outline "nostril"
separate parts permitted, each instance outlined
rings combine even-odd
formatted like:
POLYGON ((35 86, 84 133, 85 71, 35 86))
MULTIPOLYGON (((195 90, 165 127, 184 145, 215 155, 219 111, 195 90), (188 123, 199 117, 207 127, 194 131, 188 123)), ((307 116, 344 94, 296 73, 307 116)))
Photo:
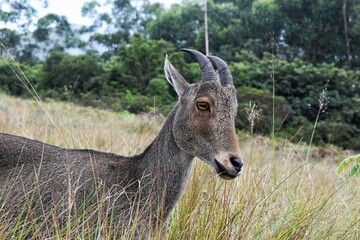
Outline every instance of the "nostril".
POLYGON ((243 165, 242 159, 241 158, 233 157, 232 157, 231 156, 230 161, 235 169, 236 171, 240 172, 243 165))

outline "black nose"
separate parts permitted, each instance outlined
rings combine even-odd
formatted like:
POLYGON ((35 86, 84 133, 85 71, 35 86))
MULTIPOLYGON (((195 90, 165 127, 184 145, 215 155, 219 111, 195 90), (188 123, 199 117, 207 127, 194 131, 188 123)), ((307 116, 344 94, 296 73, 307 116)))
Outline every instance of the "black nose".
POLYGON ((243 164, 242 159, 237 157, 232 157, 231 156, 230 161, 237 172, 240 172, 242 168, 243 164))

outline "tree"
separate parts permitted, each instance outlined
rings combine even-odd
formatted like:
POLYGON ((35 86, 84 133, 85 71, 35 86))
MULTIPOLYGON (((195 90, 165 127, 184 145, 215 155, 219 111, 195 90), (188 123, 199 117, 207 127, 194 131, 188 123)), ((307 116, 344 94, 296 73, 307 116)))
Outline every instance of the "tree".
MULTIPOLYGON (((238 37, 243 35, 243 30, 242 23, 239 12, 235 5, 231 3, 221 3, 215 4, 214 2, 210 1, 207 6, 208 10, 208 24, 209 38, 210 52, 213 54, 222 56, 225 59, 229 61, 233 59, 233 53, 239 50, 239 46, 243 46, 244 42, 243 38, 238 37)), ((201 24, 199 29, 199 33, 197 37, 196 48, 200 49, 204 49, 205 34, 204 33, 205 29, 203 24, 201 24)))
POLYGON ((49 57, 44 64, 44 73, 45 75, 43 79, 39 84, 39 88, 46 91, 48 95, 58 98, 68 100, 72 97, 79 97, 83 93, 91 91, 99 91, 100 89, 95 90, 94 87, 95 83, 90 80, 94 77, 102 74, 102 69, 94 58, 89 55, 72 56, 59 52, 53 52, 49 57))
POLYGON ((280 44, 281 40, 282 23, 280 14, 278 6, 275 1, 271 0, 240 0, 235 1, 240 13, 240 22, 241 26, 236 26, 242 30, 241 37, 243 43, 241 48, 254 52, 258 57, 262 57, 263 53, 272 51, 271 41, 274 41, 275 44, 280 44))
MULTIPOLYGON (((37 48, 36 44, 32 40, 30 31, 30 27, 33 23, 33 19, 35 19, 37 12, 31 5, 31 0, 4 0, 0 2, 0 22, 4 27, 0 31, 0 37, 2 44, 11 49, 12 54, 16 57, 23 62, 28 62, 31 64, 35 64, 38 60, 34 53, 37 48)), ((45 7, 47 4, 47 0, 39 0, 45 7)))
POLYGON ((348 22, 350 47, 351 53, 351 67, 354 69, 360 69, 360 2, 358 1, 352 1, 347 4, 348 22))
POLYGON ((106 60, 112 55, 116 53, 123 42, 129 42, 132 30, 136 32, 139 27, 140 17, 139 9, 133 6, 130 0, 113 0, 107 3, 112 3, 111 13, 97 13, 97 9, 102 6, 96 1, 92 1, 84 4, 82 11, 83 16, 91 16, 95 19, 92 26, 82 29, 82 32, 90 32, 94 33, 90 38, 90 42, 95 44, 99 44, 106 48, 105 54, 103 55, 106 60), (104 33, 103 31, 95 33, 96 30, 104 27, 106 30, 104 33))
POLYGON ((75 47, 82 41, 76 41, 77 37, 75 36, 70 24, 65 16, 61 16, 51 13, 41 18, 37 22, 37 29, 33 33, 33 37, 38 43, 41 49, 41 53, 46 55, 51 49, 55 48, 60 49, 58 48, 65 49, 75 47))
POLYGON ((344 34, 346 49, 346 65, 350 66, 351 64, 351 53, 350 44, 349 35, 347 11, 348 4, 347 0, 343 0, 343 14, 344 30, 344 34))
MULTIPOLYGON (((189 1, 184 3, 183 5, 174 5, 167 11, 156 11, 157 17, 152 20, 148 20, 146 24, 146 28, 150 37, 151 38, 157 40, 164 40, 170 42, 174 44, 176 48, 188 47, 192 47, 196 46, 196 40, 198 37, 200 27, 203 23, 202 11, 200 5, 189 1)), ((200 50, 204 48, 203 45, 200 50)))
POLYGON ((124 89, 130 89, 132 92, 144 94, 150 80, 163 73, 163 64, 165 55, 174 52, 174 47, 168 42, 161 40, 155 40, 145 39, 143 35, 136 34, 130 38, 130 44, 123 44, 120 48, 118 53, 121 64, 121 76, 120 83, 124 89))
POLYGON ((347 60, 347 54, 343 31, 344 31, 343 11, 343 3, 337 0, 319 1, 306 0, 302 1, 292 0, 275 0, 275 1, 279 8, 280 13, 283 19, 283 38, 285 43, 292 52, 296 56, 303 55, 305 59, 314 63, 322 62, 335 63, 340 66, 344 65, 347 60))
MULTIPOLYGON (((11 47, 11 48, 19 45, 21 37, 20 36, 15 30, 12 30, 7 28, 3 28, 1 29, 0 30, 0 44, 2 44, 5 46, 11 47)), ((3 47, 1 47, 0 50, 0 56, 1 56, 6 53, 3 53, 3 47)))

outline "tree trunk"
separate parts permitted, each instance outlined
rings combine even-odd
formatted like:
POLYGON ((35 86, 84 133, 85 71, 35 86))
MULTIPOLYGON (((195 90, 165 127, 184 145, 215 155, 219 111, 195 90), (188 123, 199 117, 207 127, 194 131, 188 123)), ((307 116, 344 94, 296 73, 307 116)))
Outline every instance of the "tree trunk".
POLYGON ((350 43, 348 27, 347 20, 347 0, 343 0, 343 13, 344 31, 345 38, 346 50, 346 61, 347 59, 346 65, 351 66, 351 59, 352 59, 350 47, 350 43))

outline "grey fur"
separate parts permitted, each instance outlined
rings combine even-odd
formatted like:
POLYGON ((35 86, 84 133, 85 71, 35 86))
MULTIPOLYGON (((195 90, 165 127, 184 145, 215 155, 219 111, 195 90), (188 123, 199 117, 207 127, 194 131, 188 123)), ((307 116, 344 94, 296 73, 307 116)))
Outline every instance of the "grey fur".
MULTIPOLYGON (((98 202, 99 196, 93 193, 96 188, 107 200, 103 202, 115 217, 113 222, 119 222, 127 226, 134 222, 134 207, 140 209, 137 214, 138 232, 147 235, 150 230, 159 223, 163 226, 171 211, 180 197, 188 178, 193 159, 197 157, 212 166, 221 177, 227 179, 232 179, 239 175, 242 165, 239 148, 235 132, 234 123, 237 112, 236 88, 231 84, 223 85, 216 81, 206 81, 190 85, 185 80, 171 64, 166 57, 164 70, 168 81, 175 89, 179 96, 179 100, 170 113, 161 131, 151 144, 146 148, 144 152, 136 156, 128 157, 92 150, 64 149, 34 140, 29 139, 4 133, 0 134, 0 214, 9 210, 15 219, 25 202, 32 195, 28 192, 36 186, 40 186, 35 194, 36 202, 31 204, 36 210, 40 208, 42 212, 52 211, 55 205, 59 218, 67 219, 65 213, 69 207, 69 196, 74 198, 74 208, 83 205, 86 199, 90 198, 85 207, 98 202), (210 111, 205 111, 198 109, 198 102, 205 102, 209 103, 210 111), (40 207, 33 206, 40 202, 40 207)), ((36 211, 32 214, 40 214, 40 210, 36 211)))

